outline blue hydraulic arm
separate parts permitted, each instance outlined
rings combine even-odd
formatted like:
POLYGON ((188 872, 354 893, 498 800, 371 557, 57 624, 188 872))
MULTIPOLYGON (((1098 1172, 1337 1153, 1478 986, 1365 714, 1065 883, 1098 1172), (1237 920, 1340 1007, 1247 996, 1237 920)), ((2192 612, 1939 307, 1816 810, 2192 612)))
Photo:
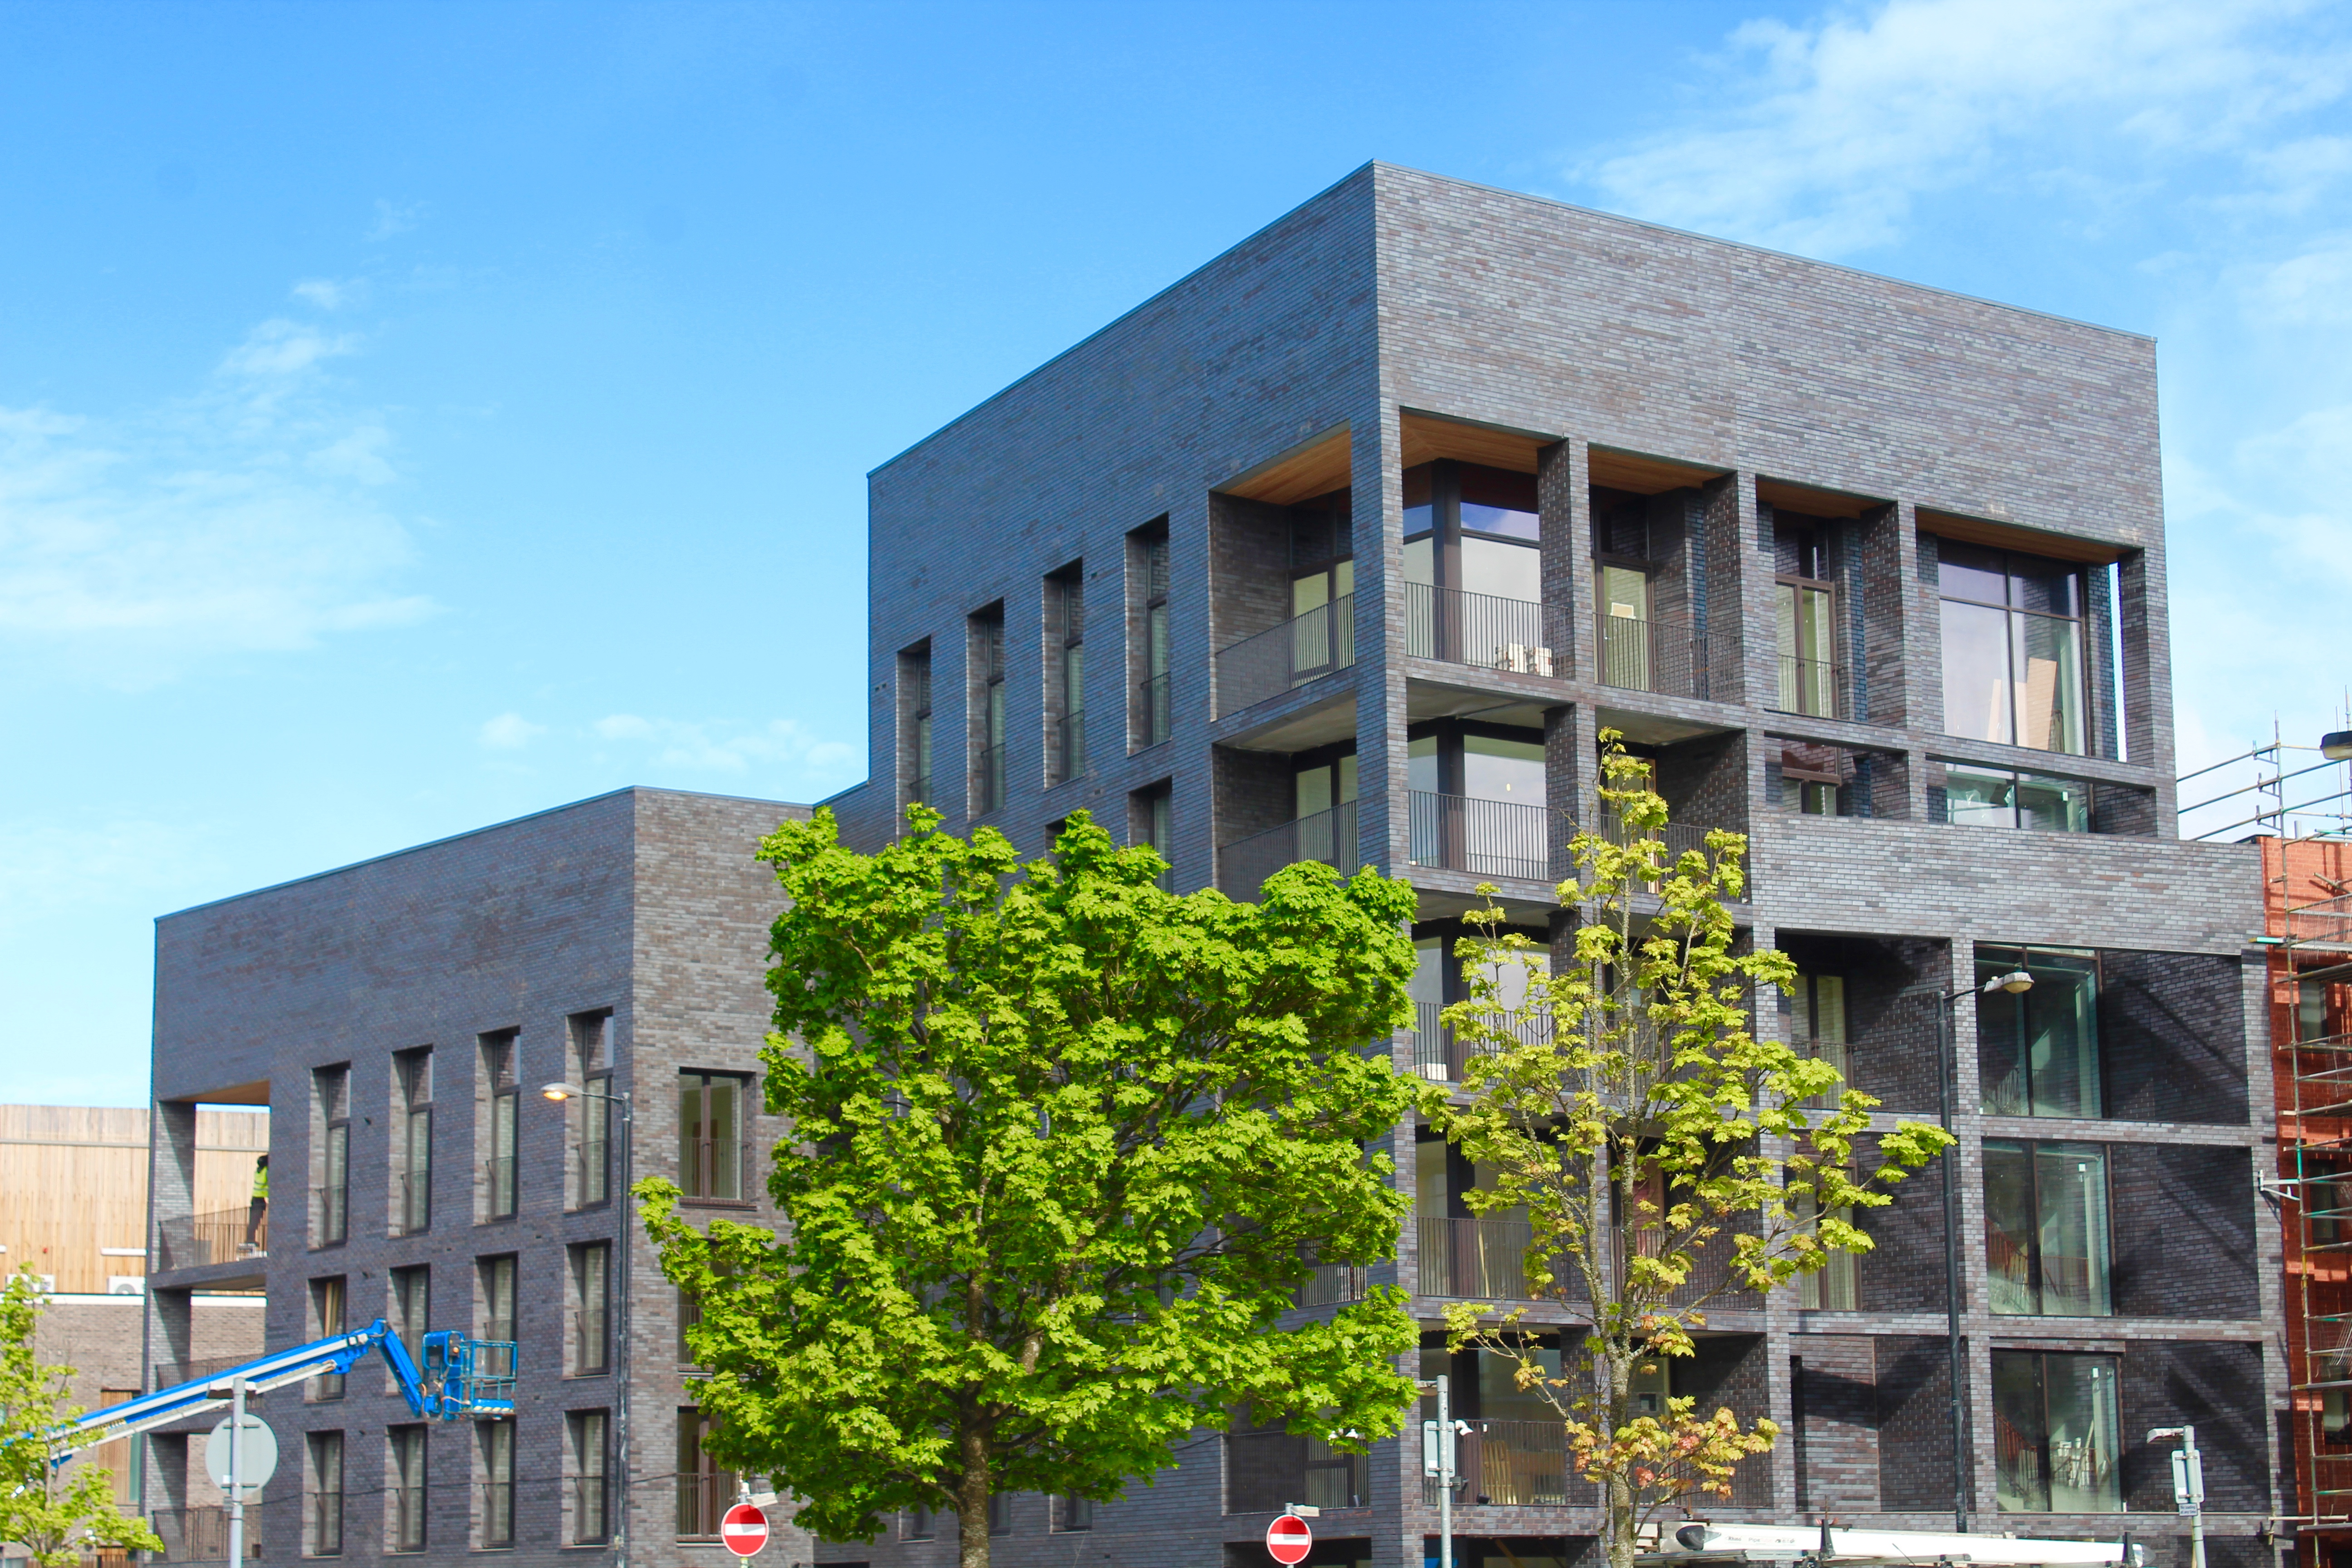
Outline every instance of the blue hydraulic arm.
POLYGON ((346 1373, 373 1349, 382 1352, 411 1411, 421 1418, 502 1417, 513 1415, 516 1345, 511 1342, 482 1342, 449 1331, 424 1335, 422 1368, 383 1319, 378 1319, 365 1328, 264 1356, 205 1378, 171 1387, 90 1413, 58 1427, 50 1436, 51 1462, 60 1464, 80 1450, 161 1426, 231 1404, 233 1380, 242 1378, 248 1396, 318 1376, 346 1373))

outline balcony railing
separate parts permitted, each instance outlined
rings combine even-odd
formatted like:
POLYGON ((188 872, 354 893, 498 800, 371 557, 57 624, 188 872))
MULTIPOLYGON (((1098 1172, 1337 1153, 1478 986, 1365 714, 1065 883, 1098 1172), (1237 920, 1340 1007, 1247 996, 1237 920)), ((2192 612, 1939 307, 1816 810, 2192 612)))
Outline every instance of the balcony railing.
POLYGON ((515 1484, 510 1480, 479 1482, 476 1484, 474 1504, 478 1544, 481 1549, 497 1550, 511 1547, 514 1542, 514 1515, 515 1484))
MULTIPOLYGON (((1470 1430, 1456 1436, 1457 1500, 1465 1503, 1502 1507, 1558 1507, 1592 1504, 1597 1499, 1597 1488, 1569 1471, 1564 1423, 1537 1420, 1475 1419, 1464 1423, 1470 1430)), ((1439 1502, 1439 1482, 1424 1477, 1423 1489, 1424 1505, 1433 1507, 1439 1502)))
POLYGON ((1681 697, 1707 698, 1710 690, 1705 639, 1683 636, 1662 622, 1612 616, 1600 617, 1599 652, 1602 684, 1614 688, 1681 697))
POLYGON ((570 1510, 568 1541, 572 1544, 594 1544, 607 1542, 612 1534, 607 1481, 604 1475, 568 1477, 563 1481, 570 1510))
MULTIPOLYGON (((1850 1045, 1847 1041, 1813 1038, 1791 1040, 1791 1047, 1803 1058, 1825 1061, 1835 1068, 1847 1084, 1852 1084, 1850 1045)), ((1836 1110, 1843 1094, 1843 1089, 1827 1094, 1810 1097, 1803 1102, 1808 1107, 1836 1110)))
POLYGON ((347 1184, 318 1186, 312 1189, 313 1211, 318 1219, 315 1246, 325 1247, 341 1244, 348 1239, 349 1189, 347 1184))
POLYGON ((1358 803, 1348 801, 1326 812, 1318 813, 1225 845, 1218 851, 1219 886, 1227 897, 1241 902, 1256 900, 1265 879, 1282 868, 1306 860, 1332 866, 1344 874, 1353 870, 1358 852, 1358 803))
POLYGON ((604 1139, 583 1140, 573 1146, 572 1162, 575 1208, 585 1207, 608 1201, 610 1194, 610 1143, 604 1139))
POLYGON ((1834 661, 1800 658, 1785 654, 1779 656, 1779 672, 1775 708, 1780 711, 1822 717, 1849 718, 1844 671, 1834 661))
POLYGON ((1136 737, 1136 749, 1144 749, 1165 742, 1171 733, 1171 677, 1164 673, 1146 679, 1139 685, 1136 737))
POLYGON ((516 1162, 513 1156, 501 1156, 485 1162, 484 1188, 488 1205, 487 1213, 490 1218, 510 1218, 516 1212, 516 1162))
MULTIPOLYGON (((1442 1017, 1443 1005, 1432 1003, 1416 1003, 1412 1033, 1413 1069, 1417 1076, 1434 1082, 1460 1082, 1472 1058, 1487 1052, 1484 1043, 1463 1040, 1442 1017)), ((1503 1026, 1524 1043, 1533 1044, 1551 1037, 1552 1023, 1549 1015, 1537 1014, 1503 1021, 1503 1026)))
POLYGON ((1362 1299, 1368 1280, 1368 1271, 1363 1266, 1346 1264, 1318 1264, 1314 1266, 1307 1280, 1296 1292, 1297 1303, 1301 1309, 1352 1302, 1362 1299))
POLYGON ((1417 791, 1409 794, 1410 858, 1412 865, 1462 871, 1479 876, 1552 882, 1565 873, 1568 828, 1564 819, 1541 805, 1417 791))
POLYGON ((1055 728, 1055 749, 1052 783, 1055 784, 1066 784, 1085 775, 1087 766, 1085 715, 1082 710, 1068 714, 1058 721, 1055 728))
POLYGON ((1234 713, 1354 664, 1355 660, 1352 595, 1343 596, 1263 633, 1237 641, 1216 656, 1217 710, 1220 716, 1234 713))
POLYGON ((1528 1222, 1499 1219, 1423 1216, 1418 1220, 1420 1294, 1469 1300, 1533 1300, 1526 1277, 1525 1258, 1533 1237, 1528 1222))
POLYGON ((247 1206, 163 1220, 159 1226, 158 1271, 170 1271, 268 1256, 268 1221, 266 1210, 257 1221, 247 1206))
MULTIPOLYGON (((148 1514, 150 1525, 165 1545, 159 1560, 171 1563, 226 1562, 228 1550, 226 1509, 221 1505, 202 1505, 175 1509, 158 1509, 148 1514)), ((263 1504, 248 1501, 246 1510, 245 1553, 247 1560, 259 1559, 263 1504)))
POLYGON ((1000 744, 980 748, 974 755, 973 791, 974 815, 984 815, 1000 809, 1006 802, 1007 746, 1000 744))
POLYGON ((431 1176, 429 1169, 404 1173, 394 1179, 392 1190, 393 1205, 391 1233, 394 1236, 405 1236, 422 1233, 429 1229, 431 1218, 431 1176))
POLYGON ((676 1477, 676 1535, 681 1541, 719 1539, 722 1516, 735 1502, 738 1489, 736 1475, 730 1471, 678 1472, 676 1477))
POLYGON ((708 1202, 742 1202, 748 1200, 747 1173, 750 1166, 751 1144, 740 1141, 687 1140, 682 1146, 679 1184, 685 1198, 708 1202))
POLYGON ((1568 629, 1564 618, 1539 603, 1474 593, 1418 583, 1405 584, 1406 651, 1409 656, 1512 673, 1565 677, 1568 629))

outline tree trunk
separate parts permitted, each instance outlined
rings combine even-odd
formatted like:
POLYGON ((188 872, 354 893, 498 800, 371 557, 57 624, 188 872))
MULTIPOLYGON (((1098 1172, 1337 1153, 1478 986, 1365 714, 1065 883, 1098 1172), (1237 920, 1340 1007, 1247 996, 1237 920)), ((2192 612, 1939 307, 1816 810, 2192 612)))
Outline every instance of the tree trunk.
POLYGON ((968 1426, 961 1436, 962 1468, 958 1489, 957 1508, 959 1522, 959 1568, 989 1568, 992 1544, 989 1529, 989 1501, 992 1489, 987 1440, 976 1426, 968 1426))

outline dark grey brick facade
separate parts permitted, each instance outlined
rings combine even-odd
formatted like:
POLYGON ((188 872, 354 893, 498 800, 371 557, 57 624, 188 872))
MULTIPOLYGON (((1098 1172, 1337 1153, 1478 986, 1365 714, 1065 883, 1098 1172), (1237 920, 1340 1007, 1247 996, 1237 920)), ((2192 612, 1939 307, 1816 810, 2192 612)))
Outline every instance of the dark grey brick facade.
MULTIPOLYGON (((1969 987, 1978 944, 2058 946, 2098 955, 2106 1116, 2092 1121, 1984 1115, 1971 1002, 1954 1006, 1962 1279, 1973 1494, 1982 1526, 2028 1533, 2174 1535, 2179 1521, 2145 1496, 2146 1430, 2205 1408, 2233 1451, 2216 1554, 2273 1506, 2268 1413, 2285 1397, 2275 1342, 2277 1247, 2252 1181, 2268 1064, 2245 1047, 2262 994, 2244 957, 2260 889, 2252 850, 2178 842, 2173 825, 2170 689, 2153 345, 2145 339, 1376 163, 1358 172, 886 464, 870 475, 870 755, 902 768, 833 801, 853 843, 887 837, 907 765, 897 655, 929 639, 940 737, 966 732, 950 702, 964 616, 1002 601, 1010 651, 1009 799, 982 820, 967 816, 961 759, 940 756, 933 795, 953 827, 994 824, 1029 850, 1075 808, 1131 833, 1130 794, 1171 780, 1176 885, 1215 885, 1220 847, 1282 823, 1290 755, 1352 741, 1359 763, 1356 860, 1414 879, 1427 921, 1458 913, 1480 875, 1415 858, 1406 738, 1412 726, 1478 714, 1541 738, 1551 807, 1591 819, 1597 732, 1614 726, 1644 747, 1680 819, 1749 832, 1756 874, 1748 939, 1845 974, 1856 1079, 1896 1111, 1936 1111, 1936 992, 1969 987), (2064 755, 1946 734, 1937 539, 1958 538, 2086 562, 2088 637, 2116 628, 2121 670, 2085 677, 2084 755, 2064 755), (1546 668, 1427 658, 1407 614, 1404 473, 1438 458, 1535 475, 1546 668), (1985 1137, 2097 1142, 2110 1151, 2117 1277, 2115 1317, 2021 1319, 1989 1311, 1982 1144, 1985 1137), (2120 1357, 2129 1517, 1996 1515, 1992 1355, 2013 1347, 2120 1357), (1220 683, 1219 655, 1288 616, 1283 509, 1344 487, 1352 532, 1352 664, 1243 703, 1220 683), (1842 707, 1819 715, 1780 711, 1774 584, 1798 527, 1814 530, 1835 592, 1842 707), (1097 610, 1084 704, 1094 737, 1086 776, 1048 789, 1040 582, 1080 559, 1097 610), (1951 826, 1931 818, 1930 772, 1944 760, 2063 774, 2095 790, 2092 834, 1951 826), (1653 616, 1691 648, 1682 688, 1611 685, 1601 658, 1594 555, 1631 551, 1652 563, 1653 616), (1171 548, 1172 737, 1143 745, 1134 531, 1164 525, 1171 548), (1840 816, 1784 810, 1778 775, 1785 746, 1840 759, 1840 816), (1126 574, 1126 648, 1105 642, 1126 574)), ((1941 1176, 1906 1182, 1858 1272, 1858 1312, 1729 1306, 1698 1384, 1803 1430, 1777 1449, 1751 1518, 1826 1506, 1934 1528, 1950 1510, 1941 1176)), ((1251 1562, 1265 1516, 1224 1511, 1226 1446, 1208 1439, 1077 1537, 1051 1527, 1042 1500, 1018 1499, 996 1560, 1017 1565, 1251 1562)), ((1435 1520, 1394 1443, 1371 1456, 1371 1506, 1325 1521, 1383 1566, 1418 1560, 1435 1520)), ((1465 1535, 1580 1542, 1594 1528, 1587 1508, 1466 1506, 1465 1535)), ((824 1561, 924 1565, 952 1560, 949 1540, 821 1546, 824 1561)), ((1545 882, 1502 879, 1506 906, 1539 931, 1549 918, 1545 882)), ((1410 1226, 1391 1277, 1418 1289, 1423 1267, 1410 1226)), ((1393 1146, 1409 1187, 1413 1134, 1393 1146)))
MULTIPOLYGON (((191 1287, 266 1287, 270 1349, 315 1339, 314 1281, 344 1279, 351 1327, 389 1312, 388 1270, 428 1269, 431 1326, 484 1333, 479 1260, 514 1258, 519 1371, 513 1546, 497 1553, 537 1562, 606 1560, 612 1545, 571 1545, 583 1465, 565 1442, 572 1412, 630 1410, 630 1563, 718 1563, 728 1555, 716 1542, 679 1543, 675 1521, 677 1412, 695 1399, 678 1354, 677 1301, 641 1240, 614 1293, 629 1299, 626 1350, 601 1371, 577 1349, 583 1322, 572 1248, 621 1239, 623 1204, 580 1202, 577 1110, 541 1099, 540 1085, 580 1078, 573 1020, 608 1012, 600 1067, 634 1103, 635 1174, 679 1174, 679 1072, 755 1073, 769 1016, 763 980, 768 927, 781 905, 772 875, 751 858, 759 837, 807 807, 638 788, 165 917, 158 924, 154 1083, 158 1131, 154 1217, 166 1230, 187 1212, 182 1141, 199 1100, 268 1101, 272 1107, 273 1226, 268 1254, 155 1273, 147 1325, 149 1363, 186 1359, 191 1287), (432 1209, 421 1232, 393 1236, 394 1054, 423 1047, 434 1050, 432 1209), (519 1100, 513 1215, 491 1219, 478 1152, 484 1092, 477 1042, 512 1030, 519 1100), (323 1240, 315 1072, 351 1066, 349 1237, 323 1240)), ((283 1460, 253 1520, 265 1560, 291 1561, 316 1544, 304 1531, 306 1434, 343 1433, 343 1558, 386 1556, 386 1427, 411 1420, 373 1360, 353 1371, 340 1399, 286 1389, 263 1403, 283 1460)), ((482 1475, 471 1423, 447 1423, 429 1433, 425 1557, 453 1561, 482 1548, 482 1475)), ((161 1510, 216 1500, 203 1480, 189 1484, 190 1435, 167 1429, 149 1441, 148 1497, 161 1510)), ((769 1560, 806 1560, 806 1541, 785 1529, 769 1560)), ((738 1219, 767 1213, 755 1175, 749 1203, 710 1208, 738 1219)), ((744 1135, 763 1152, 781 1129, 757 1115, 744 1135)))

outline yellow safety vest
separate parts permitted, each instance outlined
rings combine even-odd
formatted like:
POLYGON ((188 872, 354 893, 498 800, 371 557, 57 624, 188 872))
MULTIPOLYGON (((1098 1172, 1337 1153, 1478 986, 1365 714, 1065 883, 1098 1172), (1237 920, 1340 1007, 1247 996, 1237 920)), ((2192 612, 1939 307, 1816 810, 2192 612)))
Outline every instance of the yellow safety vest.
POLYGON ((268 1172, 267 1167, 257 1167, 254 1178, 252 1188, 252 1196, 266 1201, 268 1196, 268 1172))

